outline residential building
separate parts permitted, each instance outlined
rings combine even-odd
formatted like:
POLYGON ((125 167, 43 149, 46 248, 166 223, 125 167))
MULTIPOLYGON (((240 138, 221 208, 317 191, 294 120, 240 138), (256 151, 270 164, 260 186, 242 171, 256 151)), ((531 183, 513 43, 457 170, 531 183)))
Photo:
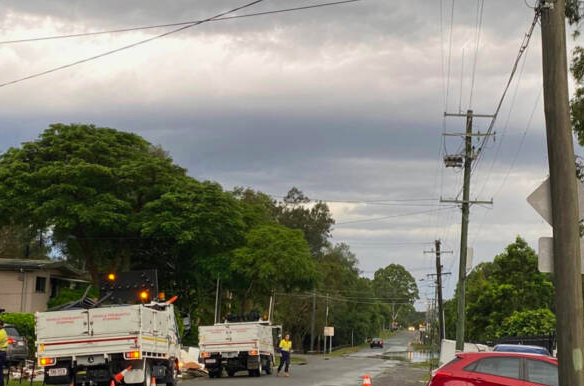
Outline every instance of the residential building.
POLYGON ((48 300, 58 294, 60 288, 73 286, 77 283, 87 283, 88 281, 85 274, 62 261, 46 260, 10 259, 0 259, 0 308, 8 312, 32 313, 46 310, 48 300))

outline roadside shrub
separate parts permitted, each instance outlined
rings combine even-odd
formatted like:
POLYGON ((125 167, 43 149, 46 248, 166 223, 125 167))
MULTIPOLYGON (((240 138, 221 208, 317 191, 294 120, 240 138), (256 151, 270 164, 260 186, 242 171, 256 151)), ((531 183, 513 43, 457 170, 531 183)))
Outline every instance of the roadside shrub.
POLYGON ((29 357, 30 358, 34 357, 35 351, 35 343, 36 339, 35 330, 35 319, 33 314, 15 313, 5 313, 0 315, 0 320, 4 321, 4 323, 14 325, 18 330, 28 341, 29 357))

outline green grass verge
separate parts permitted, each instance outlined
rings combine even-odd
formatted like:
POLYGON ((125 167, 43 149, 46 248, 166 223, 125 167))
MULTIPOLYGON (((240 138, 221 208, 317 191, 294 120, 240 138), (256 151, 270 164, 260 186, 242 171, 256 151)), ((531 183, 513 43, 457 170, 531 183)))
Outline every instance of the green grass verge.
POLYGON ((347 347, 346 347, 336 350, 329 354, 327 352, 326 356, 327 358, 342 357, 340 356, 351 354, 357 352, 366 347, 368 347, 366 343, 363 344, 359 346, 347 347))
MULTIPOLYGON (((20 380, 13 380, 11 379, 7 385, 8 386, 30 386, 30 380, 23 379, 21 384, 19 381, 20 380)), ((33 381, 32 386, 43 386, 43 382, 33 381)))

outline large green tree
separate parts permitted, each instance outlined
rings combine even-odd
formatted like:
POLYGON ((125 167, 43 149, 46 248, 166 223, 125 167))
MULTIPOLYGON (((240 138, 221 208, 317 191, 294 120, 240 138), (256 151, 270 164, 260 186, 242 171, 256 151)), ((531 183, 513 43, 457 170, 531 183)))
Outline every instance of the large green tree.
MULTIPOLYGON (((507 246, 504 252, 496 256, 493 262, 483 263, 479 265, 468 275, 466 283, 466 338, 472 341, 484 341, 494 339, 500 335, 500 326, 515 312, 522 312, 543 309, 552 310, 554 293, 554 287, 547 274, 538 272, 536 254, 521 237, 517 237, 514 243, 507 246)), ((456 306, 448 305, 446 309, 449 336, 454 331, 453 326, 456 319, 456 306)), ((451 302, 456 305, 457 297, 451 302)))
POLYGON ((276 218, 280 224, 293 229, 298 229, 302 230, 311 250, 313 257, 319 256, 329 244, 328 238, 331 237, 334 220, 327 204, 321 200, 314 203, 298 189, 293 187, 284 198, 283 202, 279 203, 276 218))
MULTIPOLYGON (((186 175, 186 170, 174 164, 166 152, 134 134, 91 125, 73 124, 69 125, 55 124, 42 133, 36 141, 26 142, 19 148, 11 148, 0 156, 0 221, 36 229, 50 230, 52 238, 71 262, 89 271, 94 282, 98 282, 100 272, 111 269, 126 269, 131 266, 132 256, 148 254, 148 239, 166 238, 167 245, 183 247, 188 243, 191 250, 209 250, 213 253, 232 248, 239 233, 241 215, 233 204, 226 215, 224 201, 230 197, 218 187, 210 189, 186 175), (211 233, 217 228, 223 231, 219 234, 211 233), (223 223, 209 226, 215 220, 223 223)), ((176 253, 175 248, 167 248, 168 253, 176 253)))
POLYGON ((401 265, 397 264, 391 264, 386 267, 378 270, 374 273, 373 286, 376 295, 386 303, 386 315, 388 315, 392 325, 401 321, 406 323, 409 318, 409 314, 415 311, 413 304, 419 297, 417 285, 415 280, 411 274, 401 265))
POLYGON ((255 293, 267 298, 273 290, 281 290, 287 292, 312 288, 317 278, 317 271, 315 263, 311 257, 308 245, 300 230, 293 230, 277 225, 270 226, 260 226, 251 230, 246 236, 245 246, 235 250, 231 259, 231 268, 233 279, 231 283, 232 287, 239 287, 239 293, 242 311, 246 311, 249 303, 255 293))

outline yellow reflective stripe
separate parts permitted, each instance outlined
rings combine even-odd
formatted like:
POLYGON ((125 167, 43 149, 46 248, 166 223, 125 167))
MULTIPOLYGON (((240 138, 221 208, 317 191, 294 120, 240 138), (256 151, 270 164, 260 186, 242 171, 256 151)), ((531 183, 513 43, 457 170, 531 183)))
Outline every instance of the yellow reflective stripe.
POLYGON ((145 337, 145 336, 141 338, 144 340, 151 341, 155 342, 154 341, 163 343, 167 343, 167 339, 157 338, 149 337, 145 337))

